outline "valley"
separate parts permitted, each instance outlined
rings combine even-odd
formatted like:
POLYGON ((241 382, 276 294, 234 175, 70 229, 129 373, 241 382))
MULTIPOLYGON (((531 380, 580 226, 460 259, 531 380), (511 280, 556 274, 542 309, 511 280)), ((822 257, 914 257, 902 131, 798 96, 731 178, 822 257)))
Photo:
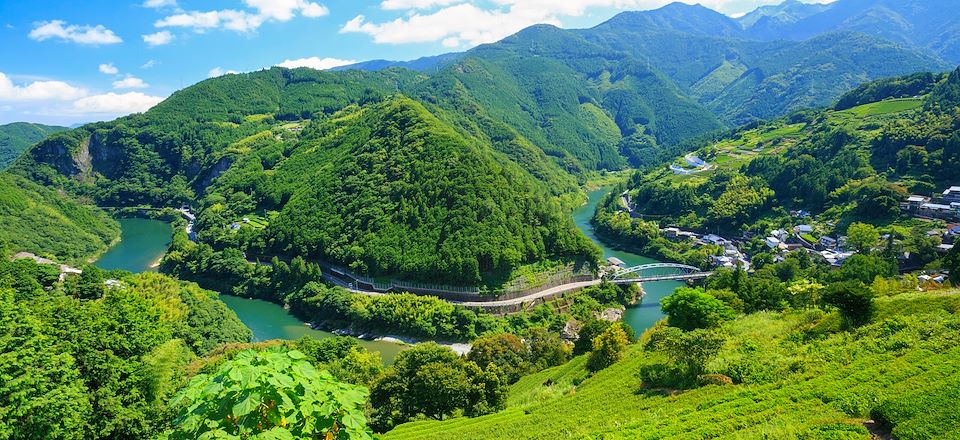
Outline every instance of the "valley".
POLYGON ((9 22, 0 40, 17 55, 0 61, 0 122, 0 171, 0 440, 158 438, 398 439, 717 438, 911 440, 960 438, 956 385, 960 383, 960 67, 960 18, 950 0, 838 0, 828 3, 762 0, 670 4, 650 10, 629 11, 630 2, 580 4, 454 1, 383 1, 365 5, 239 0, 230 9, 210 10, 182 1, 151 1, 76 21, 84 12, 69 4, 46 5, 28 14, 17 5, 0 5, 9 22), (422 56, 409 62, 377 59, 385 54, 422 56), (64 19, 29 18, 61 9, 64 19))

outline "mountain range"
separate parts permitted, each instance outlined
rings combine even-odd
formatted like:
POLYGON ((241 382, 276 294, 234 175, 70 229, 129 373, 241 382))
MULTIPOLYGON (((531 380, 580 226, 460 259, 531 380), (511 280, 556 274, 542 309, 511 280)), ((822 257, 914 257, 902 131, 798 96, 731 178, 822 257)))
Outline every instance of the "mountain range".
POLYGON ((108 206, 193 204, 199 211, 197 230, 202 242, 267 254, 301 254, 337 263, 367 274, 429 281, 471 284, 504 276, 537 262, 590 258, 596 252, 564 215, 583 198, 578 187, 597 171, 648 166, 669 160, 694 140, 742 123, 777 117, 798 109, 831 104, 845 92, 869 80, 915 72, 948 70, 949 41, 934 44, 915 35, 906 40, 893 29, 952 21, 919 4, 841 0, 826 7, 789 2, 734 19, 704 7, 675 3, 653 11, 623 13, 591 29, 569 30, 538 24, 500 41, 462 52, 401 63, 374 61, 335 71, 278 68, 209 79, 179 91, 148 112, 58 133, 34 146, 11 167, 14 174, 108 206), (855 25, 864 14, 885 23, 867 34, 855 25), (263 228, 227 228, 250 216, 262 217, 263 228), (790 30, 814 19, 822 31, 805 36, 790 30), (900 15, 876 15, 878 4, 900 15))

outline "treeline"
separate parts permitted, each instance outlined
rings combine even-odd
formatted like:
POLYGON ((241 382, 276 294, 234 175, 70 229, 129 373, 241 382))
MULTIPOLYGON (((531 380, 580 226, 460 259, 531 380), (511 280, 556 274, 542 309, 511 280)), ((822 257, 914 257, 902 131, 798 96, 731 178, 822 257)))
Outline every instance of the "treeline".
POLYGON ((248 342, 252 334, 213 293, 157 274, 131 275, 119 272, 106 273, 91 266, 84 267, 84 272, 61 283, 57 266, 38 265, 31 260, 4 261, 0 262, 0 364, 4 379, 0 385, 0 438, 92 439, 97 438, 149 438, 157 434, 172 418, 168 398, 184 384, 183 370, 194 360, 223 343, 248 342), (115 278, 119 283, 104 284, 109 277, 115 278))

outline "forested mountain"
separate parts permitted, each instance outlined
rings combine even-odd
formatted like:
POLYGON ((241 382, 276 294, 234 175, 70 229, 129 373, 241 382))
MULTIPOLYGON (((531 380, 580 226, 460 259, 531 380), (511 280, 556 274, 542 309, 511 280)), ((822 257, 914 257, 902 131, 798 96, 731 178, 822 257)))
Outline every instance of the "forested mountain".
POLYGON ((481 282, 481 274, 507 273, 525 263, 561 258, 598 259, 593 246, 578 232, 557 201, 528 173, 480 140, 463 134, 409 98, 390 98, 381 103, 342 111, 326 122, 307 128, 295 148, 274 164, 263 163, 281 147, 268 132, 260 149, 238 163, 215 183, 201 213, 200 224, 226 224, 255 210, 278 211, 261 237, 249 238, 253 250, 262 242, 261 252, 288 253, 347 264, 361 273, 472 285, 481 282))
POLYGON ((794 24, 801 20, 829 9, 830 5, 815 3, 807 3, 797 0, 786 0, 778 5, 764 5, 736 20, 744 27, 751 36, 763 39, 774 39, 783 38, 779 33, 784 27, 794 24))
POLYGON ((4 257, 19 252, 28 252, 65 262, 78 263, 106 249, 108 244, 119 236, 119 228, 114 220, 101 210, 80 203, 70 196, 15 175, 0 172, 0 256, 4 257))
POLYGON ((767 22, 759 21, 751 25, 752 16, 748 15, 740 19, 749 35, 769 39, 806 39, 819 34, 843 30, 862 32, 923 49, 953 63, 960 63, 960 10, 954 0, 838 0, 815 14, 808 14, 813 8, 808 6, 798 15, 799 6, 794 3, 785 8, 793 12, 792 19, 767 22))
MULTIPOLYGON (((594 252, 560 215, 581 197, 578 186, 593 171, 659 164, 681 151, 685 142, 734 123, 779 116, 794 109, 825 104, 869 79, 944 67, 937 58, 874 36, 847 31, 794 42, 751 40, 740 22, 704 7, 675 4, 653 11, 624 13, 592 29, 569 31, 546 25, 533 26, 503 40, 464 52, 420 60, 407 65, 420 71, 396 67, 370 71, 376 64, 337 71, 277 68, 210 79, 180 91, 150 111, 57 134, 37 144, 12 167, 13 173, 105 206, 195 204, 200 210, 199 237, 219 248, 233 247, 264 254, 307 253, 369 274, 402 276, 423 280, 470 283, 538 261, 592 257, 594 252), (356 119, 383 126, 429 127, 445 136, 416 138, 390 132, 367 132, 354 125, 356 119), (395 183, 391 197, 335 189, 374 182, 395 183), (416 179, 395 169, 420 164, 431 172, 416 179), (468 192, 442 191, 455 198, 439 199, 436 191, 455 188, 451 181, 470 187, 468 192), (463 162, 443 165, 442 150, 463 162), (396 144, 404 149, 364 150, 373 146, 396 144), (383 157, 386 153, 405 156, 404 165, 383 157), (257 216, 259 228, 235 223, 257 216), (407 142, 419 142, 432 148, 409 149, 407 142), (464 222, 449 230, 452 217, 464 222)), ((765 14, 798 17, 810 12, 794 4, 765 14)))
POLYGON ((4 125, 0 125, 0 169, 4 168, 11 163, 25 150, 31 145, 56 132, 67 130, 66 127, 49 126, 40 124, 21 122, 17 122, 4 125))
MULTIPOLYGON (((108 206, 176 206, 189 202, 200 207, 197 228, 200 238, 220 246, 238 246, 260 254, 299 254, 342 264, 363 273, 473 285, 490 276, 504 277, 522 265, 546 260, 597 259, 596 251, 565 214, 579 197, 576 179, 511 127, 490 116, 467 94, 440 95, 437 88, 447 84, 406 70, 326 72, 278 69, 211 79, 179 92, 147 113, 60 133, 38 144, 18 162, 13 171, 108 206), (269 225, 261 230, 246 226, 238 231, 227 226, 256 215, 269 225), (398 88, 423 97, 422 103, 396 95, 398 88)), ((613 137, 620 137, 612 120, 613 137)))
POLYGON ((676 3, 659 10, 623 13, 594 28, 576 31, 586 39, 607 48, 623 51, 649 63, 672 79, 682 89, 723 119, 737 125, 757 119, 775 118, 795 109, 827 105, 845 91, 870 80, 927 70, 945 70, 949 66, 933 55, 877 37, 851 32, 817 33, 802 41, 764 41, 750 36, 733 19, 707 8, 676 3))
MULTIPOLYGON (((709 169, 682 175, 663 167, 636 174, 627 187, 634 210, 655 216, 660 224, 715 231, 735 236, 744 231, 758 234, 796 223, 787 212, 805 210, 818 218, 808 221, 823 235, 841 236, 852 223, 859 222, 887 226, 893 238, 903 241, 904 249, 925 264, 936 260, 939 241, 930 241, 924 224, 916 225, 901 212, 900 203, 910 194, 934 196, 960 180, 960 69, 948 75, 927 73, 886 79, 864 85, 844 95, 833 109, 802 111, 778 120, 742 127, 696 151, 695 155, 712 164, 709 169)), ((609 199, 593 218, 599 232, 652 253, 668 254, 675 246, 659 234, 658 224, 628 217, 618 200, 609 199)), ((702 264, 705 257, 691 254, 692 264, 702 264)))

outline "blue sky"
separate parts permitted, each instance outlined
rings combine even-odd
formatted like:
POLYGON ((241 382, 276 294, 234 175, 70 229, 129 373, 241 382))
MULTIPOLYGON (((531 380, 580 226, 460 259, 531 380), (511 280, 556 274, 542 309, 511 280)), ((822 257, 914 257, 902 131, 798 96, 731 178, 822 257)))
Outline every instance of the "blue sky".
MULTIPOLYGON (((652 9, 666 4, 668 0, 238 0, 222 1, 176 0, 104 1, 98 0, 33 2, 0 0, 0 123, 20 121, 66 124, 112 119, 122 115, 145 110, 177 90, 209 77, 234 71, 251 71, 275 65, 327 68, 346 63, 374 59, 402 60, 466 49, 482 43, 494 41, 532 24, 546 22, 570 28, 593 26, 624 10, 652 9)), ((703 4, 728 14, 738 14, 780 0, 698 0, 703 4)))

